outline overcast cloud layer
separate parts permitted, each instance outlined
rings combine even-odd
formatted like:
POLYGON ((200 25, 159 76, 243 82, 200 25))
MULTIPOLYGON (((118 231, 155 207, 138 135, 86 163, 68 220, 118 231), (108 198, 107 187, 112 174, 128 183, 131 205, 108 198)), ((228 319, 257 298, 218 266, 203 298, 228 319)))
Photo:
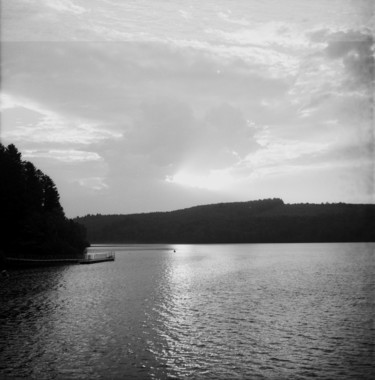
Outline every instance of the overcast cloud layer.
POLYGON ((374 191, 374 2, 370 0, 237 0, 188 1, 56 0, 7 0, 2 2, 2 52, 1 56, 2 96, 1 140, 5 144, 14 143, 28 159, 54 179, 60 192, 62 205, 69 217, 89 213, 125 213, 169 210, 207 203, 281 197, 287 202, 337 202, 366 203, 375 202, 374 191))

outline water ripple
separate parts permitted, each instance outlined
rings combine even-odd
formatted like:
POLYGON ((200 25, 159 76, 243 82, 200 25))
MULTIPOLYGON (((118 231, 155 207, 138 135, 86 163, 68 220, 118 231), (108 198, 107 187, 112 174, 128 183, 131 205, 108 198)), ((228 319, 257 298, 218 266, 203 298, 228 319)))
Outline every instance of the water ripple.
POLYGON ((318 379, 369 379, 374 377, 375 328, 373 324, 375 284, 373 278, 374 268, 374 245, 358 244, 285 244, 280 245, 168 246, 117 246, 116 262, 87 266, 73 266, 12 272, 9 278, 1 279, 0 332, 0 377, 22 377, 34 379, 96 379, 151 378, 155 379, 184 378, 318 379))

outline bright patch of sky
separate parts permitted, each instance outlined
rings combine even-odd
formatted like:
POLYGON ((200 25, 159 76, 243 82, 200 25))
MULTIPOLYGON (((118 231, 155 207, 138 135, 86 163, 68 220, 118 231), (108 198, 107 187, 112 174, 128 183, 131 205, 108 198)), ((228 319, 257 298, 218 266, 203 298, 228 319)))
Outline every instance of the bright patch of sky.
POLYGON ((2 3, 1 22, 2 55, 1 64, 1 140, 3 144, 14 143, 25 156, 54 179, 59 189, 63 206, 69 216, 91 213, 126 213, 169 210, 207 203, 281 197, 287 202, 374 202, 374 37, 375 13, 373 0, 237 0, 186 1, 58 0, 13 0, 2 3))

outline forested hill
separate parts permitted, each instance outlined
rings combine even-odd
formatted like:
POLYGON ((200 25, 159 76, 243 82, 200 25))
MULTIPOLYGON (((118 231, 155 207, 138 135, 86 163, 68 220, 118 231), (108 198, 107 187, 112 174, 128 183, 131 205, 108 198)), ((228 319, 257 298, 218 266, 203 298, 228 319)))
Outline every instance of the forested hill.
POLYGON ((333 204, 286 204, 280 199, 267 199, 256 201, 214 204, 194 207, 177 211, 127 215, 89 215, 75 219, 87 228, 89 240, 94 243, 106 243, 110 242, 125 243, 259 243, 282 242, 338 242, 375 241, 375 205, 333 204))
POLYGON ((0 188, 0 221, 1 225, 0 254, 0 262, 4 257, 41 258, 45 259, 56 258, 76 258, 82 255, 84 248, 88 245, 85 228, 81 225, 65 217, 64 212, 59 200, 59 193, 52 179, 34 166, 31 162, 22 160, 21 154, 13 144, 6 147, 0 143, 0 173, 1 177, 0 188))

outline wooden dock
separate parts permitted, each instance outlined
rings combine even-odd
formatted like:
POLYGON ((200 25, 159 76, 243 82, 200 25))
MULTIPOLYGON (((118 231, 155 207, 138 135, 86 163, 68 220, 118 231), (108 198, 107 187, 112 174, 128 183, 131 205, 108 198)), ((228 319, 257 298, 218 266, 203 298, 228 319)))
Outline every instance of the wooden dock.
POLYGON ((22 258, 6 257, 4 261, 6 268, 15 268, 13 269, 22 268, 33 268, 38 267, 57 266, 77 264, 90 264, 111 261, 115 261, 115 252, 102 252, 100 253, 86 253, 84 258, 67 258, 63 259, 57 258, 51 259, 29 258, 22 258))
POLYGON ((5 262, 5 266, 9 268, 31 268, 35 267, 56 266, 78 264, 80 260, 76 258, 68 259, 30 259, 20 258, 6 257, 5 262))
POLYGON ((110 261, 114 261, 115 259, 115 253, 113 252, 108 252, 104 253, 87 253, 85 258, 79 261, 80 264, 89 264, 105 262, 110 261))

